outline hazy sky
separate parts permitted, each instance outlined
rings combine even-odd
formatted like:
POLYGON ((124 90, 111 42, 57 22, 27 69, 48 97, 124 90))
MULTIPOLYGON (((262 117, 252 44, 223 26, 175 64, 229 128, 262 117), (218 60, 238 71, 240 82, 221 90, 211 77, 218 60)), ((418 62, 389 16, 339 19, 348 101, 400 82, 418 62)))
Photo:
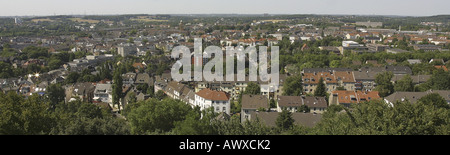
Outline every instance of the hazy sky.
POLYGON ((345 14, 368 15, 397 15, 420 16, 425 16, 445 14, 450 14, 450 0, 69 0, 0 0, 0 16, 47 15, 61 15, 82 14, 93 15, 116 14, 208 14, 212 13, 217 14, 229 14, 233 13, 240 14, 260 14, 264 13, 275 14, 345 14))

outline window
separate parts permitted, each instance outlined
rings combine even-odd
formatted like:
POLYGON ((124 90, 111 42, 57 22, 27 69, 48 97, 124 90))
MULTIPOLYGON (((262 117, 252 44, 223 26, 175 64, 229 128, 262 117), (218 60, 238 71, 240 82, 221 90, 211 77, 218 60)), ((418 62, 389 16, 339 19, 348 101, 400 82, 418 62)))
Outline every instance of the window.
POLYGON ((220 111, 219 110, 219 107, 216 107, 216 112, 220 111))
POLYGON ((226 112, 226 107, 223 107, 222 111, 225 112, 226 112))

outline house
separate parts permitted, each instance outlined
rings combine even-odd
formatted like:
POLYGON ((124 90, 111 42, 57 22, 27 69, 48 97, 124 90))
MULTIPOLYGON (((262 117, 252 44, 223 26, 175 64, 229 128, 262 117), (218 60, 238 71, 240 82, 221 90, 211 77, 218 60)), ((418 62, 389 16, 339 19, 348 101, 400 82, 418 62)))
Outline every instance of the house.
POLYGON ((391 53, 395 54, 400 53, 408 53, 409 52, 410 54, 410 51, 400 49, 396 48, 387 48, 386 51, 387 53, 391 53))
POLYGON ((356 88, 355 85, 356 81, 354 77, 354 75, 352 71, 336 71, 333 73, 336 78, 338 82, 338 85, 344 87, 345 90, 354 90, 356 88))
POLYGON ((298 112, 299 108, 302 106, 306 106, 312 111, 310 112, 319 113, 323 113, 328 106, 327 101, 326 103, 325 97, 321 97, 303 96, 279 96, 277 100, 277 111, 280 112, 283 110, 287 110, 294 113, 294 112, 298 112))
POLYGON ((154 82, 154 79, 153 78, 148 75, 150 74, 144 73, 140 73, 136 74, 136 79, 134 83, 137 84, 145 84, 145 83, 149 85, 147 86, 153 86, 154 82))
POLYGON ((134 84, 134 83, 136 79, 136 73, 132 73, 131 72, 123 74, 122 75, 122 81, 124 85, 129 85, 134 84))
POLYGON ((79 97, 82 100, 80 101, 92 103, 92 99, 94 98, 94 92, 96 87, 93 84, 89 82, 78 82, 80 83, 75 83, 73 86, 72 94, 71 95, 72 97, 75 96, 79 97))
POLYGON ((190 89, 185 86, 185 85, 175 81, 172 81, 168 82, 166 89, 165 87, 165 92, 167 95, 168 96, 172 98, 181 100, 181 98, 180 97, 183 92, 183 89, 190 89))
POLYGON ((325 97, 306 96, 305 96, 302 96, 302 101, 304 106, 305 105, 311 110, 309 111, 313 113, 317 113, 321 114, 325 111, 328 106, 328 104, 325 98, 325 97))
POLYGON ((199 106, 201 111, 202 110, 212 107, 216 113, 223 112, 224 112, 229 115, 230 113, 230 99, 229 95, 222 91, 215 91, 208 88, 207 88, 199 91, 200 92, 195 93, 195 105, 193 106, 199 106))
POLYGON ((138 54, 137 48, 134 46, 121 46, 117 47, 118 54, 122 56, 123 57, 125 57, 129 55, 136 55, 137 52, 138 54))
MULTIPOLYGON (((294 120, 294 124, 303 126, 308 127, 313 127, 318 123, 319 123, 322 117, 322 115, 321 114, 309 113, 305 113, 295 112, 297 113, 292 113, 292 117, 294 120)), ((257 118, 266 125, 270 127, 276 127, 276 121, 280 113, 278 112, 251 112, 250 116, 251 120, 248 121, 254 120, 257 118)))
POLYGON ((433 66, 437 69, 442 69, 446 72, 448 72, 448 68, 446 66, 442 65, 435 65, 437 66, 433 66))
POLYGON ((422 50, 426 52, 429 51, 439 51, 441 50, 440 46, 434 45, 427 45, 415 44, 414 46, 413 44, 414 50, 422 50))
POLYGON ((421 63, 421 60, 419 59, 407 59, 408 63, 411 64, 417 64, 421 63))
POLYGON ((321 50, 325 50, 339 55, 340 54, 341 54, 339 49, 337 47, 333 46, 319 46, 320 51, 321 50))
POLYGON ((387 65, 392 65, 396 63, 396 60, 394 59, 387 59, 385 60, 387 65))
POLYGON ((375 99, 379 99, 380 97, 378 93, 378 91, 351 91, 339 90, 335 90, 337 91, 333 91, 329 98, 330 104, 342 105, 346 107, 350 107, 351 104, 356 104, 361 102, 368 101, 375 99))
POLYGON ((137 71, 141 70, 139 69, 144 69, 147 67, 142 63, 135 63, 132 65, 136 70, 137 71))
POLYGON ((317 85, 320 78, 323 78, 324 82, 326 86, 326 90, 329 94, 330 93, 336 89, 337 87, 342 86, 347 90, 351 90, 355 89, 355 85, 356 81, 353 74, 352 70, 348 68, 340 68, 318 69, 308 69, 308 68, 303 71, 302 75, 304 87, 304 91, 307 93, 313 93, 316 88, 317 85))
POLYGON ((252 112, 256 112, 258 109, 263 108, 267 110, 269 109, 269 101, 266 95, 242 95, 242 102, 241 111, 240 116, 241 114, 241 122, 252 119, 249 117, 251 117, 250 113, 252 112))
POLYGON ((112 104, 112 84, 97 84, 95 89, 94 90, 94 99, 93 97, 94 102, 104 102, 112 105, 110 106, 113 107, 112 104))
POLYGON ((365 46, 367 46, 369 51, 373 51, 377 52, 386 51, 384 50, 389 49, 389 46, 388 45, 376 44, 368 44, 365 46))
POLYGON ((392 105, 397 101, 406 101, 406 100, 413 104, 417 102, 422 97, 432 93, 436 93, 443 97, 447 102, 449 105, 450 103, 450 90, 427 90, 429 91, 421 92, 396 92, 384 98, 384 101, 388 104, 392 105))
POLYGON ((336 78, 333 74, 332 72, 316 72, 312 73, 303 73, 302 79, 303 81, 303 88, 305 93, 313 93, 315 90, 317 86, 320 79, 321 78, 322 78, 324 83, 326 86, 326 91, 329 92, 330 92, 338 87, 338 82, 336 78))
POLYGON ((403 75, 407 74, 412 75, 412 71, 409 67, 405 66, 386 66, 384 67, 364 67, 360 69, 358 70, 360 71, 353 71, 354 77, 356 82, 355 86, 356 90, 371 91, 376 88, 375 77, 378 73, 379 73, 388 71, 393 72, 394 76, 397 75, 403 75))
POLYGON ((378 42, 380 42, 383 40, 379 37, 369 36, 365 36, 363 40, 364 43, 369 43, 374 44, 378 42))
MULTIPOLYGON (((411 75, 412 83, 416 85, 419 84, 427 82, 431 77, 431 75, 411 75)), ((391 80, 391 82, 395 83, 399 80, 403 78, 406 75, 394 75, 394 76, 391 80)))

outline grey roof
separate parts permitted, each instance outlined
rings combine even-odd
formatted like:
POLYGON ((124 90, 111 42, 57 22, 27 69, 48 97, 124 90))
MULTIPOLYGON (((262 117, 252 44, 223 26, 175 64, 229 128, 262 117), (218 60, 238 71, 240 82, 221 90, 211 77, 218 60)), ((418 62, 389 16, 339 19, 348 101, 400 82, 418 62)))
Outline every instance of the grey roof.
POLYGON ((112 84, 97 84, 95 89, 95 93, 105 93, 112 92, 112 84), (107 92, 102 92, 105 91, 107 92))
POLYGON ((419 59, 407 59, 407 61, 411 64, 421 63, 421 60, 419 59))
POLYGON ((269 107, 268 103, 269 104, 267 96, 263 95, 242 95, 242 109, 257 109, 261 107, 266 109, 270 108, 269 107))
POLYGON ((278 105, 281 107, 300 107, 301 105, 305 105, 309 107, 310 108, 316 107, 317 108, 324 108, 328 107, 327 100, 326 102, 325 97, 321 97, 305 96, 279 96, 278 99, 278 105))
POLYGON ((277 101, 279 106, 282 107, 300 107, 302 104, 303 106, 302 97, 300 96, 279 96, 277 101))
POLYGON ((169 86, 165 89, 167 89, 169 93, 174 93, 171 91, 176 91, 180 93, 180 94, 182 93, 184 88, 185 88, 185 85, 175 81, 170 81, 167 86, 169 86))
POLYGON ((393 66, 387 65, 389 66, 379 67, 363 67, 358 71, 365 72, 374 72, 376 73, 388 71, 393 72, 393 74, 412 74, 412 69, 407 66, 393 66))
POLYGON ((75 83, 73 87, 74 89, 73 94, 79 95, 83 95, 87 93, 92 92, 94 91, 96 87, 89 82, 85 82, 81 83, 75 83))
POLYGON ((353 71, 354 76, 356 81, 374 81, 375 79, 375 77, 378 72, 374 72, 366 71, 365 72, 361 71, 353 71))
POLYGON ((325 108, 329 105, 327 105, 327 100, 326 102, 325 97, 319 97, 309 96, 305 96, 307 97, 302 97, 303 104, 309 107, 310 108, 314 107, 321 108, 325 108))
POLYGON ((437 93, 443 97, 447 102, 450 102, 450 90, 427 90, 429 91, 421 92, 396 92, 384 98, 387 100, 387 101, 392 103, 396 101, 402 101, 407 100, 411 103, 415 103, 421 98, 426 95, 433 93, 437 93))
POLYGON ((354 71, 350 68, 305 68, 304 70, 303 68, 303 73, 307 73, 322 72, 326 72, 341 71, 354 71))
POLYGON ((402 53, 411 52, 406 50, 395 48, 390 48, 392 49, 387 49, 387 52, 390 53, 402 53))
MULTIPOLYGON (((423 83, 429 80, 427 79, 430 79, 431 75, 414 75, 410 77, 412 78, 411 79, 414 81, 412 82, 417 84, 419 83, 423 83)), ((405 75, 401 75, 401 74, 399 75, 394 75, 394 76, 391 81, 394 81, 395 82, 402 79, 405 75)))
POLYGON ((148 76, 150 75, 146 73, 140 73, 136 75, 136 79, 135 83, 140 84, 146 83, 150 85, 148 86, 152 86, 153 85, 153 81, 154 81, 152 77, 148 76))
MULTIPOLYGON (((292 113, 292 117, 295 121, 294 124, 300 125, 308 127, 313 127, 321 120, 322 116, 321 114, 307 113, 300 113, 296 112, 298 113, 292 113)), ((280 113, 278 112, 252 112, 250 113, 251 117, 249 117, 253 120, 256 118, 258 118, 268 126, 276 126, 276 120, 280 113)))

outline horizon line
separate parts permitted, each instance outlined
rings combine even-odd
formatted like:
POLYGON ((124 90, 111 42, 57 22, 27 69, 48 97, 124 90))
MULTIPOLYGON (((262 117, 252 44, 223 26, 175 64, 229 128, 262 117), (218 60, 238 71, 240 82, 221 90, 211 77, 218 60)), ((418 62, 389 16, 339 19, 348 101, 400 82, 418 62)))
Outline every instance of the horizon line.
POLYGON ((424 15, 398 15, 376 14, 317 14, 285 13, 278 13, 274 14, 268 13, 133 13, 111 14, 83 14, 79 13, 81 14, 64 14, 42 15, 8 15, 6 16, 0 15, 0 18, 17 17, 42 17, 63 16, 111 16, 132 15, 176 15, 174 16, 181 15, 195 15, 210 16, 231 15, 249 15, 253 16, 258 15, 278 16, 289 15, 308 15, 329 16, 383 16, 387 17, 391 16, 404 17, 426 17, 439 16, 443 16, 450 15, 450 14, 446 14, 424 15))

